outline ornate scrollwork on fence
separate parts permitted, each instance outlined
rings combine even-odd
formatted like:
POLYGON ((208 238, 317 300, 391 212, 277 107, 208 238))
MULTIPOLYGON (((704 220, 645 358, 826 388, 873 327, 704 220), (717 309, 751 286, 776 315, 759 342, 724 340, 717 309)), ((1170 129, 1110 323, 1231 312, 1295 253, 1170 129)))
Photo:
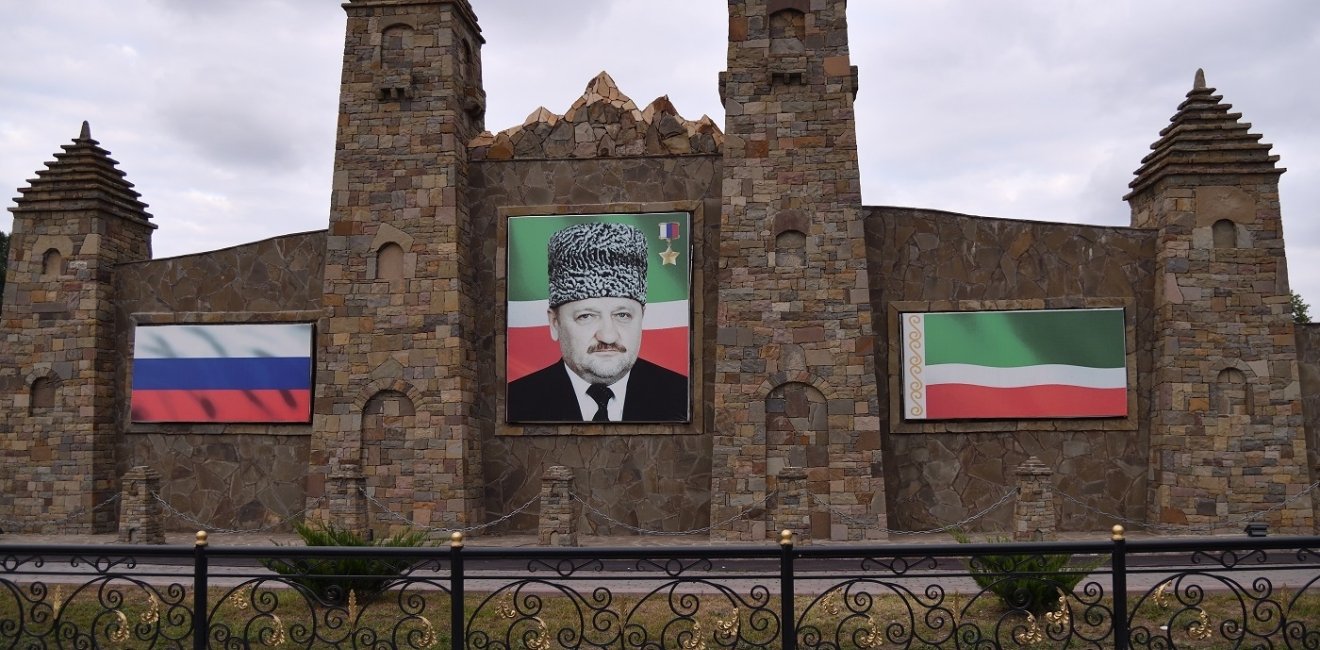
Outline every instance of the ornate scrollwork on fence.
POLYGON ((942 586, 930 584, 919 593, 897 582, 868 578, 849 580, 835 585, 812 600, 804 609, 797 624, 799 647, 812 650, 848 648, 877 648, 887 644, 901 647, 938 646, 951 642, 956 627, 956 611, 942 586))
POLYGON ((435 647, 448 630, 448 590, 444 581, 415 575, 421 565, 414 565, 405 570, 406 576, 375 576, 377 583, 362 593, 343 584, 348 580, 362 578, 308 574, 249 580, 224 592, 211 612, 208 636, 212 647, 233 649, 302 647, 408 648, 418 650, 435 647))
POLYGON ((36 581, 23 584, 0 577, 0 647, 46 648, 51 647, 71 647, 75 648, 184 647, 191 633, 192 617, 186 590, 178 584, 159 586, 124 576, 103 575, 81 583, 69 584, 36 581))
POLYGON ((1121 634, 1132 648, 1162 650, 1199 647, 1320 648, 1320 559, 1314 550, 1273 538, 1246 542, 1222 539, 1156 543, 1017 545, 927 545, 907 547, 712 547, 613 549, 606 551, 547 549, 386 549, 330 551, 300 548, 148 549, 79 550, 48 557, 39 546, 0 547, 0 648, 192 648, 196 630, 210 648, 367 648, 374 650, 467 647, 476 650, 643 650, 957 648, 1112 648, 1121 634), (1106 566, 1077 556, 1108 559, 1106 566), (1061 587, 1060 576, 1078 577, 1061 587), (374 562, 367 571, 354 561, 374 562))
POLYGON ((641 650, 710 650, 718 648, 775 648, 782 629, 769 587, 757 583, 742 591, 728 585, 727 575, 717 580, 711 573, 716 565, 708 559, 643 558, 627 566, 613 567, 613 575, 600 560, 530 561, 528 573, 551 570, 553 577, 517 579, 504 584, 483 597, 467 617, 466 646, 478 650, 510 650, 533 649, 549 640, 563 648, 618 647, 641 650), (574 588, 582 580, 595 585, 588 591, 574 588), (650 589, 638 591, 643 584, 650 589), (627 577, 617 575, 623 569, 627 577))
MULTIPOLYGON (((1193 551, 1186 563, 1191 568, 1174 573, 1132 602, 1132 647, 1162 649, 1203 645, 1217 639, 1237 647, 1257 647, 1320 648, 1320 613, 1318 587, 1320 574, 1292 571, 1303 576, 1295 591, 1284 584, 1276 585, 1269 572, 1280 572, 1296 566, 1315 568, 1315 556, 1309 549, 1299 549, 1291 558, 1275 556, 1273 563, 1266 549, 1243 550, 1193 551)), ((1276 579, 1288 574, 1274 573, 1276 579)))

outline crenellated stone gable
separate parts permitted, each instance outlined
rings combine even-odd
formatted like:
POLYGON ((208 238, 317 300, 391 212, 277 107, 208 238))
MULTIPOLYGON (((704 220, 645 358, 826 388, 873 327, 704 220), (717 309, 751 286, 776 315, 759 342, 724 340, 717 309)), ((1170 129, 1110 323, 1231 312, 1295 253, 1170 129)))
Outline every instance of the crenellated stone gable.
POLYGON ((532 112, 522 125, 493 134, 484 131, 469 143, 469 157, 474 161, 584 159, 592 158, 716 154, 721 153, 724 135, 708 115, 694 121, 680 115, 667 96, 660 97, 640 111, 633 101, 621 92, 609 74, 602 72, 587 84, 583 95, 561 116, 541 106, 532 112))

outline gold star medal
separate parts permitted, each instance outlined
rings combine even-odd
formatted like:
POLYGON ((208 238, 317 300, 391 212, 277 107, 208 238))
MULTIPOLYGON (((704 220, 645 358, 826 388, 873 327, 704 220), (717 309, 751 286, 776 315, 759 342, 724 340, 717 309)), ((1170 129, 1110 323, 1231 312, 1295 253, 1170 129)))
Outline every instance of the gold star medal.
POLYGON ((677 263, 680 253, 672 249, 672 240, 680 238, 679 223, 675 222, 659 223, 660 238, 666 242, 667 249, 658 254, 662 261, 662 265, 677 265, 677 263))

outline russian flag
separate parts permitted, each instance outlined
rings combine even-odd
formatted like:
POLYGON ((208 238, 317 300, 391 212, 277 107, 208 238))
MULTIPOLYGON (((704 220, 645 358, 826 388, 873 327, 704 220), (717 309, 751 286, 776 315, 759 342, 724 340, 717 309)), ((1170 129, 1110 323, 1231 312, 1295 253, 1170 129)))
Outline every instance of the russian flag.
POLYGON ((660 234, 660 239, 667 240, 674 240, 680 237, 679 223, 675 222, 667 222, 659 224, 660 234))
POLYGON ((135 331, 131 403, 132 421, 148 423, 175 422, 204 423, 306 423, 311 417, 313 325, 309 323, 281 324, 169 325, 139 325, 135 331))

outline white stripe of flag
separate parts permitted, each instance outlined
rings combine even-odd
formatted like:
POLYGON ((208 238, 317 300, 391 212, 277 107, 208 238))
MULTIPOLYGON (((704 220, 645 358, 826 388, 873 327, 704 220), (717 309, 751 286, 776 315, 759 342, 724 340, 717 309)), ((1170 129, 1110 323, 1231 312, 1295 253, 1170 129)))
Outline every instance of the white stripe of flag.
POLYGON ((1050 364, 1005 368, 950 363, 925 366, 924 380, 927 385, 955 383, 998 388, 1015 388, 1044 385, 1061 385, 1100 389, 1125 388, 1127 377, 1125 368, 1093 368, 1069 365, 1050 364))
MULTIPOLYGON (((689 323, 689 301, 681 300, 648 304, 645 309, 643 321, 643 329, 663 329, 687 327, 689 323)), ((512 328, 548 326, 547 312, 549 305, 546 299, 536 301, 513 301, 508 303, 508 327, 512 328)))

